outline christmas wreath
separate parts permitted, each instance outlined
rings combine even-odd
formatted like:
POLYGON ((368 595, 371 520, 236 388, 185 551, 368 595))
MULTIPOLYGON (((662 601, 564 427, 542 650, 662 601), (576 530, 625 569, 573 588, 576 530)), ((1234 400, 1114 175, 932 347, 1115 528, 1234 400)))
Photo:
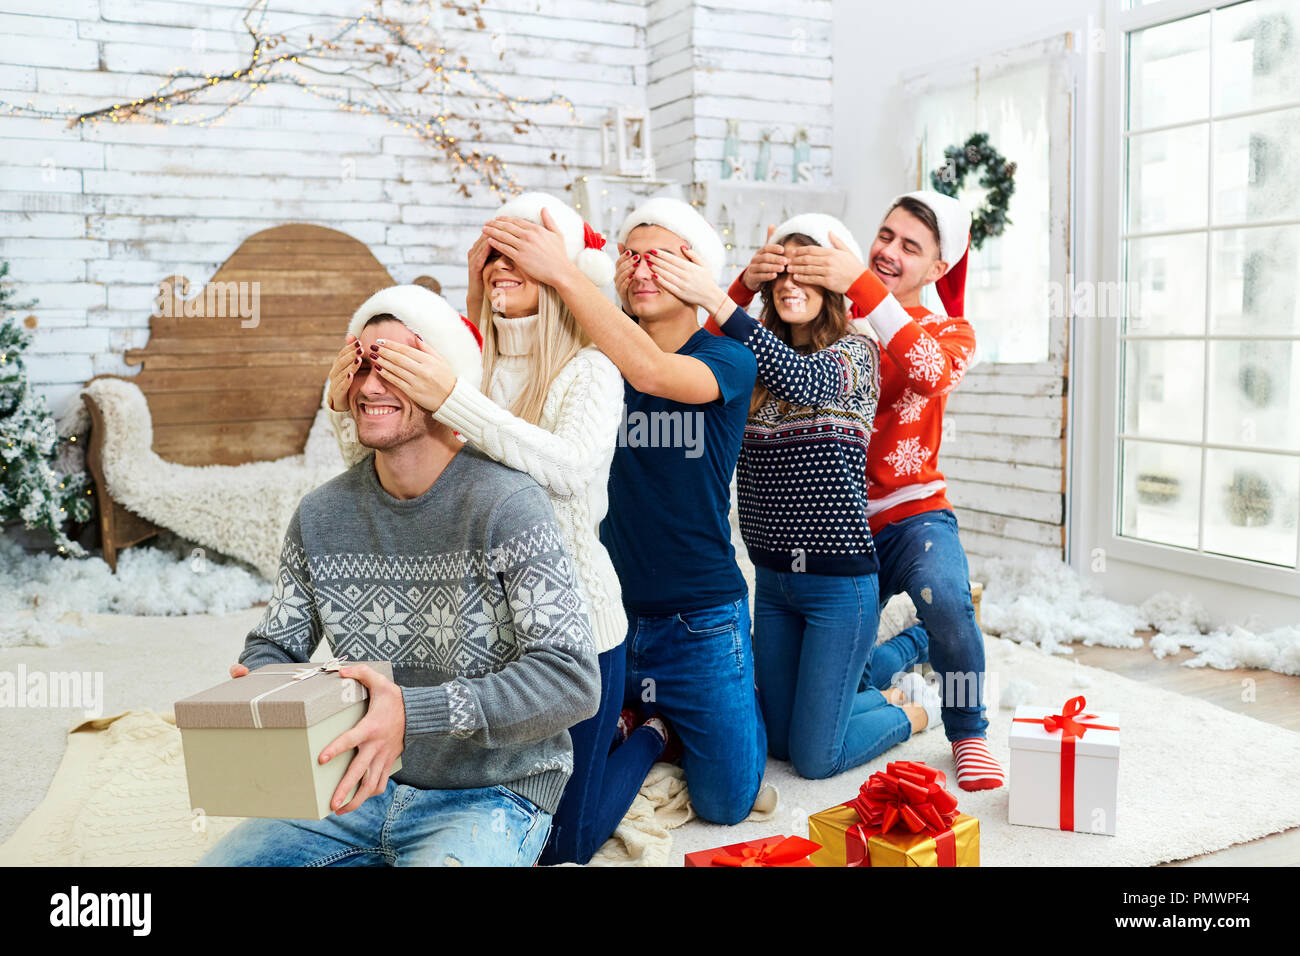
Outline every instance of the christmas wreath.
POLYGON ((979 250, 986 238, 1001 236, 1010 221, 1007 216, 1010 199, 1015 189, 1014 175, 1018 165, 1008 161, 990 145, 987 133, 973 133, 964 145, 951 145, 944 149, 945 164, 929 174, 934 190, 955 198, 969 172, 982 168, 979 184, 988 190, 984 206, 972 216, 970 238, 972 249, 979 250))

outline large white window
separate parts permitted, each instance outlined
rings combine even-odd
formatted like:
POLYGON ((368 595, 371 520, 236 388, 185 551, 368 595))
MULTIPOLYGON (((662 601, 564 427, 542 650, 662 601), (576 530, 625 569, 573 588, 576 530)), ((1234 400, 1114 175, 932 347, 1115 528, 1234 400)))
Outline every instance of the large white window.
POLYGON ((1117 94, 1120 130, 1109 157, 1119 164, 1118 227, 1109 248, 1128 295, 1113 339, 1113 532, 1116 540, 1148 544, 1146 560, 1297 594, 1300 551, 1300 0, 1254 0, 1220 4, 1173 0, 1127 0, 1110 34, 1122 59, 1117 94))

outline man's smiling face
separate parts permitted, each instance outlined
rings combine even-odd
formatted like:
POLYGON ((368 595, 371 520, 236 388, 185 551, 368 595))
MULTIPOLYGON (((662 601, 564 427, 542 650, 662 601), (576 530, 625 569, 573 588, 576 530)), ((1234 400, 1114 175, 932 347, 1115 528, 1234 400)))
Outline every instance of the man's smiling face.
POLYGON ((640 319, 657 319, 675 314, 686 307, 684 303, 659 286, 653 275, 652 258, 646 254, 653 249, 662 250, 681 256, 680 248, 685 243, 679 236, 660 226, 644 224, 631 229, 624 247, 640 257, 631 275, 627 293, 627 303, 630 313, 640 319))
POLYGON ((414 333, 395 318, 369 324, 359 333, 364 358, 348 391, 348 404, 356 424, 359 444, 374 449, 390 449, 430 433, 431 419, 426 411, 411 401, 402 390, 386 381, 372 366, 370 348, 377 339, 418 347, 414 333))

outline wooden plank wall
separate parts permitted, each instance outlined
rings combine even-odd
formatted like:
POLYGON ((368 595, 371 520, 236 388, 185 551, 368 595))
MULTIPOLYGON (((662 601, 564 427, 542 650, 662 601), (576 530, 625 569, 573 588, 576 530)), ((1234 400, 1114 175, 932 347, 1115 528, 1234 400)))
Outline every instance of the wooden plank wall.
POLYGON ((1029 365, 993 364, 972 367, 948 400, 945 432, 940 452, 940 466, 949 484, 947 493, 961 528, 961 538, 974 569, 983 557, 1028 556, 1045 550, 1063 557, 1065 509, 1065 455, 1066 375, 1063 361, 1029 365))

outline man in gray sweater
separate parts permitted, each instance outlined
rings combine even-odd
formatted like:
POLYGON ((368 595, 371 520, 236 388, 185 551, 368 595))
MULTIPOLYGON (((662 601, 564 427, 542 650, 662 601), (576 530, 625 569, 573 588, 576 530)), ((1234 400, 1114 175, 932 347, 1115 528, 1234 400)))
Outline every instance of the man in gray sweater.
MULTIPOLYGON (((392 682, 363 664, 340 671, 366 684, 371 702, 365 718, 326 747, 321 762, 355 753, 324 821, 246 819, 203 858, 200 865, 532 865, 540 854, 573 761, 568 728, 595 713, 599 698, 599 674, 589 618, 548 497, 531 478, 492 461, 435 421, 378 371, 362 350, 347 398, 361 441, 375 453, 303 498, 286 533, 277 582, 263 620, 250 632, 232 677, 268 663, 307 662, 324 636, 336 657, 392 661, 392 682), (388 772, 399 753, 403 767, 390 778, 388 772)), ((438 335, 442 316, 419 296, 384 300, 376 293, 377 310, 360 332, 360 349, 382 337, 419 348, 413 328, 438 335), (382 309, 413 309, 399 321, 382 309)))

